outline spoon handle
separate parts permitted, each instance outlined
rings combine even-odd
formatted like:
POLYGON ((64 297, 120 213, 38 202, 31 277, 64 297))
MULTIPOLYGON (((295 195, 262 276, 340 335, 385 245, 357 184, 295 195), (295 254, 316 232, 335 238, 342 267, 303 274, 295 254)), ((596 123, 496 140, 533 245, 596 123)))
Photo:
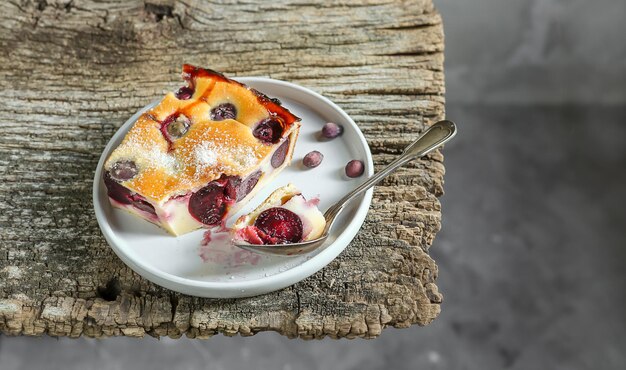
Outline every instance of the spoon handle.
POLYGON ((400 167, 417 158, 422 157, 451 139, 456 133, 456 126, 452 121, 442 120, 432 125, 413 142, 404 149, 403 153, 387 166, 369 178, 364 182, 346 195, 326 211, 324 215, 327 222, 326 229, 330 229, 333 220, 341 211, 346 204, 366 191, 394 172, 400 167))

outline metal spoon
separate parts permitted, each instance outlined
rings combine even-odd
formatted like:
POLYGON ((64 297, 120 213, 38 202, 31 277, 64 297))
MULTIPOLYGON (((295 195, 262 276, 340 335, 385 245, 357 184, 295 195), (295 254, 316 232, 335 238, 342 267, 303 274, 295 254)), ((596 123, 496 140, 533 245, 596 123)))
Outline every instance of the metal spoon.
POLYGON ((421 135, 413 142, 405 148, 402 154, 386 167, 374 175, 342 198, 324 213, 326 224, 322 236, 316 239, 297 243, 274 245, 256 245, 237 240, 233 243, 238 247, 251 251, 274 255, 295 256, 308 253, 322 246, 328 237, 333 224, 337 216, 343 209, 345 205, 375 185, 402 166, 413 160, 423 156, 447 142, 456 135, 456 126, 453 122, 446 120, 442 120, 432 125, 421 135))

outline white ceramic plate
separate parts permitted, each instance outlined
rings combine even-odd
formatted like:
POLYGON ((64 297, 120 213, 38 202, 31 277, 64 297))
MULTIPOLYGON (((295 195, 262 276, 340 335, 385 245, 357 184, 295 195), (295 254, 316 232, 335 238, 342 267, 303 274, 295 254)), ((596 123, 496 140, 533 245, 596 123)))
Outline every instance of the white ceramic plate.
MULTIPOLYGON (((313 274, 328 264, 343 251, 359 230, 366 216, 372 197, 372 190, 368 191, 360 200, 356 200, 342 212, 332 229, 331 235, 324 247, 305 256, 287 257, 258 255, 231 246, 208 250, 200 247, 204 230, 195 231, 176 238, 156 226, 110 206, 102 178, 102 167, 105 160, 118 144, 140 114, 152 107, 154 102, 135 114, 115 133, 102 154, 94 177, 93 200, 96 217, 105 238, 118 256, 135 271, 152 282, 176 291, 196 296, 218 298, 247 297, 269 292, 289 286, 313 274)), ((306 197, 321 196, 320 210, 324 211, 331 205, 373 173, 373 165, 370 150, 359 128, 343 110, 326 98, 304 87, 278 80, 251 77, 238 80, 270 96, 279 98, 287 108, 302 119, 302 127, 291 166, 286 169, 271 183, 258 193, 250 203, 227 221, 228 226, 240 215, 251 211, 275 189, 290 182, 294 183, 306 197), (343 135, 331 141, 319 141, 317 135, 326 121, 342 124, 345 130, 343 135), (365 164, 365 175, 356 179, 348 179, 344 174, 344 166, 350 159, 362 159, 365 164), (314 169, 306 169, 301 164, 303 155, 316 149, 325 155, 321 165, 314 169)))

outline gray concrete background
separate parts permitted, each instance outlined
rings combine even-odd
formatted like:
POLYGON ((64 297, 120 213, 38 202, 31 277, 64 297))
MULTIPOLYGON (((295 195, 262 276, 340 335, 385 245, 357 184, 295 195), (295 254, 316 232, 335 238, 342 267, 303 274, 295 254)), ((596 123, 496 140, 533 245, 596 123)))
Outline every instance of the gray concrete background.
POLYGON ((450 107, 457 103, 557 104, 562 103, 603 104, 621 104, 626 102, 626 0, 434 0, 443 15, 446 34, 446 59, 447 99, 450 107))
POLYGON ((443 228, 430 252, 440 266, 438 284, 445 297, 441 316, 428 327, 386 331, 376 340, 311 341, 289 340, 273 333, 263 333, 251 338, 216 336, 207 341, 112 338, 108 340, 0 337, 0 370, 35 369, 266 369, 548 369, 626 369, 626 195, 626 124, 626 2, 622 0, 517 0, 435 0, 444 17, 447 39, 447 63, 448 117, 458 122, 461 134, 446 149, 446 194, 442 199, 444 214, 443 228))

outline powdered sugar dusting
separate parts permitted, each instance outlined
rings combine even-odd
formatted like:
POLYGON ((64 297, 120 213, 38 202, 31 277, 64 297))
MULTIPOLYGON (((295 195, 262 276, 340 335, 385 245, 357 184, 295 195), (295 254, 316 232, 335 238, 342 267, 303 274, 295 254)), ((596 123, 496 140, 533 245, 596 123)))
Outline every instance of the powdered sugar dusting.
POLYGON ((168 173, 172 174, 176 172, 177 162, 175 158, 171 155, 162 151, 158 147, 153 147, 152 149, 146 152, 144 158, 148 162, 148 166, 155 168, 162 168, 168 173))
POLYGON ((254 165, 258 160, 255 154, 250 147, 232 147, 228 149, 232 155, 232 160, 240 166, 245 168, 254 165))
POLYGON ((206 172, 214 169, 218 171, 228 170, 233 171, 241 171, 249 168, 257 164, 259 159, 251 147, 238 145, 228 138, 220 138, 222 140, 204 141, 194 146, 192 157, 196 169, 196 175, 200 176, 206 172))
POLYGON ((195 148, 195 158, 197 166, 202 167, 211 166, 215 166, 217 163, 218 154, 215 149, 215 145, 209 142, 204 142, 195 148))
POLYGON ((138 163, 144 169, 148 168, 161 169, 170 174, 176 174, 178 167, 178 163, 176 158, 154 139, 153 128, 145 125, 136 125, 116 151, 123 153, 129 153, 138 163))

